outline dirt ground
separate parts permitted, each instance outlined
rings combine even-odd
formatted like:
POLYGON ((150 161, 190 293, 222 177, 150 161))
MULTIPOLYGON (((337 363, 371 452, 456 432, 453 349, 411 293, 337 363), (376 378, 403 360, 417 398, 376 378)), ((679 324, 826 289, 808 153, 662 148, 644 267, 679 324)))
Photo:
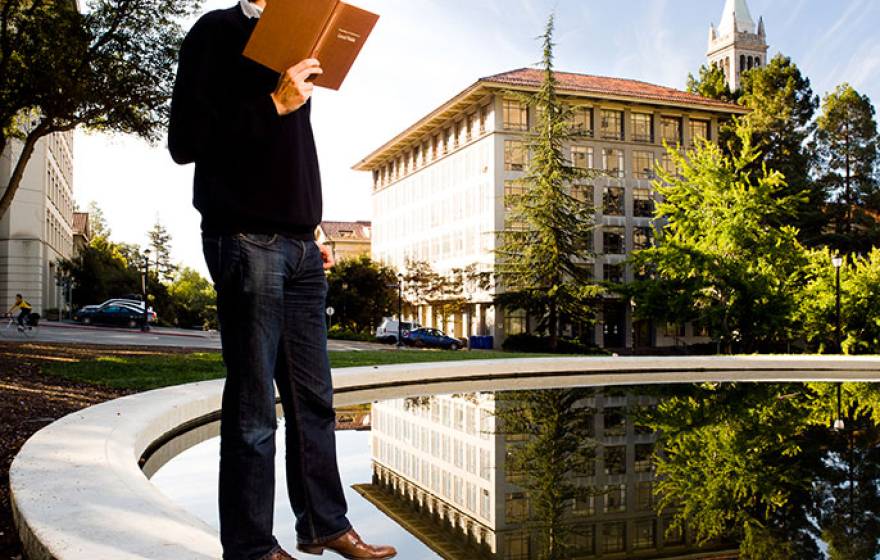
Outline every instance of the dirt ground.
POLYGON ((117 348, 102 346, 78 346, 38 343, 0 342, 0 559, 19 560, 23 558, 20 543, 13 524, 9 498, 9 468, 16 453, 31 435, 54 420, 89 406, 125 395, 128 391, 78 383, 46 375, 42 371, 42 365, 53 361, 90 360, 101 356, 166 354, 170 352, 190 352, 185 349, 131 347, 117 348))

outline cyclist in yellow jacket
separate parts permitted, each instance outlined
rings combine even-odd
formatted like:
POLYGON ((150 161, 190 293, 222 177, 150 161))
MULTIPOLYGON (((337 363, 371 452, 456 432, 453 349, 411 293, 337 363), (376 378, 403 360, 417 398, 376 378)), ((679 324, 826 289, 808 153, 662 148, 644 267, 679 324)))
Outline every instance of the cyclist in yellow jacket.
POLYGON ((14 313, 17 308, 19 311, 19 315, 17 316, 18 328, 20 330, 24 330, 24 324, 25 320, 32 311, 32 306, 23 298, 21 294, 16 294, 15 302, 8 312, 10 314, 14 313))

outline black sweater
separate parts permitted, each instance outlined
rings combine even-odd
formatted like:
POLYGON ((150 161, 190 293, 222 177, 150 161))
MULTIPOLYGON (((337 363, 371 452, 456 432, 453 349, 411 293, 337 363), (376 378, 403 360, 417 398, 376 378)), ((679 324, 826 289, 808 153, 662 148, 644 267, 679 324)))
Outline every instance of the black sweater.
POLYGON ((279 117, 270 96, 279 78, 278 74, 242 56, 242 52, 258 20, 246 18, 237 4, 229 9, 213 11, 200 18, 183 42, 172 100, 168 142, 172 158, 179 164, 195 163, 194 204, 202 216, 202 230, 207 233, 279 233, 302 239, 312 239, 314 229, 321 222, 322 202, 319 169, 310 119, 310 102, 291 114, 279 117))

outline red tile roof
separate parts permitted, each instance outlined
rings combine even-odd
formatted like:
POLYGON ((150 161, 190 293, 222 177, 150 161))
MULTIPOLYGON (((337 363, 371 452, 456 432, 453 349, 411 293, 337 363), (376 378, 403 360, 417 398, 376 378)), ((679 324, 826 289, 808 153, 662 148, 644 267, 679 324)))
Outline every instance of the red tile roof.
MULTIPOLYGON (((694 104, 719 108, 744 110, 741 106, 696 95, 672 88, 635 80, 562 72, 555 72, 561 90, 625 97, 676 103, 694 104)), ((483 78, 479 81, 519 86, 539 87, 543 81, 544 74, 542 70, 531 68, 523 68, 483 78)))
POLYGON ((370 241, 371 237, 371 221, 346 222, 328 221, 321 222, 320 227, 326 237, 332 240, 341 240, 370 241))

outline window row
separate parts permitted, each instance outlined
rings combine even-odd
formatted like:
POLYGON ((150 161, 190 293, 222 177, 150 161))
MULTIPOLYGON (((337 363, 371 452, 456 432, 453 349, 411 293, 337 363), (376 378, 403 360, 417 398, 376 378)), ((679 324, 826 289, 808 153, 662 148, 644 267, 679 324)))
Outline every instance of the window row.
MULTIPOLYGON (((625 216, 625 197, 626 191, 625 187, 608 186, 603 188, 601 211, 604 216, 625 216)), ((654 214, 655 203, 651 189, 645 188, 632 188, 633 202, 632 217, 652 218, 654 214)), ((525 185, 518 181, 504 181, 504 206, 507 213, 515 213, 518 199, 525 194, 525 185)), ((570 194, 576 199, 585 203, 592 203, 592 193, 593 187, 588 185, 573 185, 570 194)), ((508 214, 507 219, 515 220, 515 216, 508 214)), ((516 227, 512 225, 508 227, 516 227)))
POLYGON ((376 189, 389 184, 441 158, 461 146, 486 133, 491 108, 487 105, 463 117, 454 124, 423 140, 415 146, 407 149, 404 153, 382 167, 373 170, 373 182, 376 189))
MULTIPOLYGON (((575 134, 590 137, 598 137, 605 140, 626 140, 626 112, 618 109, 598 109, 582 106, 573 106, 571 117, 571 124, 575 134)), ((632 111, 629 118, 630 140, 634 142, 647 143, 655 143, 657 136, 655 125, 659 128, 659 139, 671 145, 684 144, 682 117, 661 115, 656 117, 654 113, 632 111)), ((503 126, 506 131, 520 132, 529 130, 529 120, 530 108, 524 103, 514 99, 504 99, 502 103, 503 115, 503 126)), ((689 143, 694 144, 697 138, 710 139, 710 121, 692 118, 688 120, 689 143)))
MULTIPOLYGON (((627 551, 627 523, 622 521, 593 525, 579 526, 571 534, 569 555, 574 558, 582 558, 600 554, 623 553, 627 551)), ((680 546, 685 544, 684 532, 679 528, 673 526, 672 518, 667 516, 659 519, 655 517, 637 519, 632 522, 632 549, 637 551, 658 548, 662 541, 663 547, 680 546)), ((531 560, 537 552, 539 541, 526 532, 517 532, 503 535, 504 560, 531 560)))
MULTIPOLYGON (((595 149, 590 146, 571 146, 569 164, 576 169, 603 172, 606 176, 621 178, 626 177, 626 159, 624 150, 615 148, 602 148, 600 152, 601 160, 597 161, 595 155, 595 149)), ((631 157, 630 176, 634 178, 651 180, 656 178, 658 165, 670 175, 674 176, 679 173, 672 155, 665 152, 658 157, 654 151, 638 150, 633 150, 631 157)), ((528 152, 524 142, 516 140, 506 140, 504 148, 504 170, 509 171, 525 171, 528 164, 528 152)))

